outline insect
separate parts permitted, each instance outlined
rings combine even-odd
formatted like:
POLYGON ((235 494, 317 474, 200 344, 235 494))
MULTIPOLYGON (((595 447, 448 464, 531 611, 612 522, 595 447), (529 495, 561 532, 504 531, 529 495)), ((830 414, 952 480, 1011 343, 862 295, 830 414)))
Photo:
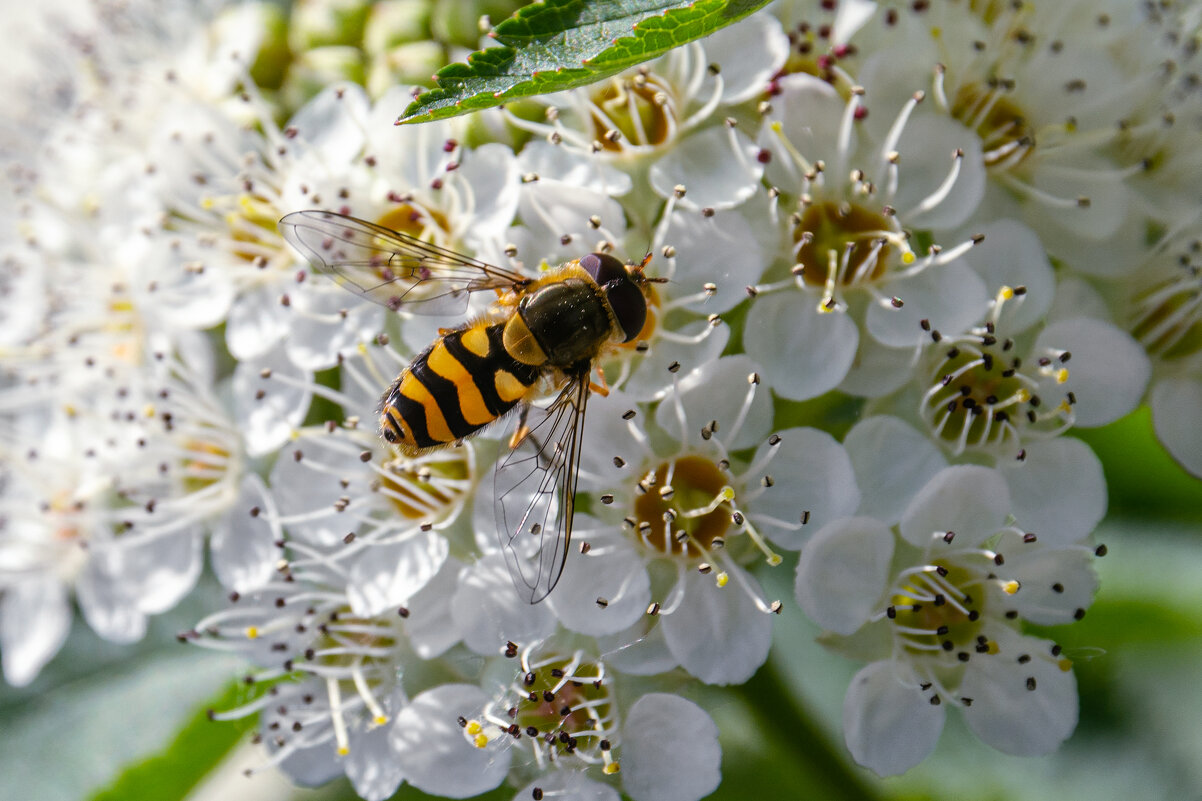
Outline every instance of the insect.
POLYGON ((279 222, 285 238, 319 270, 349 290, 390 309, 421 314, 464 314, 471 294, 491 290, 498 296, 486 313, 445 330, 404 369, 382 397, 379 409, 380 433, 408 457, 461 442, 517 408, 518 413, 508 452, 496 463, 494 512, 509 572, 519 593, 535 604, 551 593, 563 571, 571 536, 585 412, 591 391, 607 392, 603 379, 596 385, 589 379, 600 355, 611 346, 636 340, 648 318, 648 284, 664 281, 644 276, 649 257, 630 266, 605 253, 590 253, 534 278, 495 266, 363 220, 328 211, 308 210, 285 215, 279 222), (533 402, 554 395, 546 407, 533 402))

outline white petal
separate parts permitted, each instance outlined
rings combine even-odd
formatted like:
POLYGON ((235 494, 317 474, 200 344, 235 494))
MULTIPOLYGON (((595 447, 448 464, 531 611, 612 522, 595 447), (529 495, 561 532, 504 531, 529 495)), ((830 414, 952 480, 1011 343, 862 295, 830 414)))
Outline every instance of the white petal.
POLYGON ((1062 437, 1050 441, 1034 443, 1027 447, 1025 459, 1005 462, 1002 471, 1010 490, 1012 513, 1018 526, 1037 535, 1040 541, 1050 544, 1064 545, 1078 541, 1090 534, 1105 514, 1107 506, 1107 491, 1101 463, 1086 444, 1077 439, 1062 437))
POLYGON ((876 14, 878 7, 874 0, 848 0, 839 4, 836 10, 835 22, 832 27, 832 41, 837 44, 843 44, 850 40, 853 35, 876 14))
POLYGON ((947 465, 943 454, 930 439, 900 419, 892 416, 874 416, 858 422, 846 436, 844 443, 860 488, 861 499, 858 514, 873 517, 887 524, 898 522, 906 506, 927 481, 947 465))
POLYGON ((774 479, 771 487, 762 487, 762 475, 745 475, 741 479, 755 489, 744 510, 762 533, 784 548, 800 549, 810 534, 834 520, 854 513, 861 499, 851 461, 843 447, 828 433, 812 428, 793 428, 777 432, 781 439, 775 447, 762 442, 751 462, 756 463, 772 448, 778 452, 762 473, 774 479), (806 526, 799 528, 776 524, 768 517, 785 524, 799 524, 808 510, 809 514, 806 526))
POLYGON ((856 354, 859 337, 857 326, 845 313, 818 313, 816 297, 786 291, 757 299, 748 318, 744 333, 744 344, 747 355, 765 367, 764 377, 777 393, 794 400, 806 400, 823 394, 839 385, 846 375, 856 354))
POLYGON ((718 729, 707 713, 695 704, 679 696, 663 693, 648 693, 633 704, 624 723, 621 753, 621 772, 624 791, 636 801, 697 801, 713 792, 720 783, 721 748, 718 739, 718 729))
POLYGON ((1023 331, 1046 317, 1052 305, 1056 289, 1056 279, 1042 243, 1035 233, 1017 220, 1002 219, 979 226, 974 230, 984 236, 984 241, 972 250, 968 261, 973 270, 985 280, 988 293, 995 296, 1002 286, 1027 287, 1025 295, 1007 302, 999 322, 999 329, 1010 335, 1023 331))
POLYGON ((695 212, 678 211, 672 213, 663 244, 675 248, 673 279, 662 291, 672 297, 701 294, 706 283, 713 283, 717 289, 712 294, 687 305, 690 310, 700 314, 723 313, 746 299, 746 285, 758 283, 766 265, 763 246, 750 224, 739 211, 719 212, 707 217, 695 212))
POLYGON ((508 573, 502 553, 494 552, 483 557, 474 565, 464 571, 459 587, 452 600, 452 615, 466 645, 475 652, 486 655, 494 655, 503 652, 508 641, 525 643, 545 638, 554 631, 556 620, 550 608, 545 604, 530 604, 526 597, 519 596, 508 573))
POLYGON ((740 683, 750 678, 765 660, 771 643, 771 617, 759 609, 741 585, 746 581, 752 592, 761 593, 758 581, 734 565, 728 568, 730 580, 726 587, 718 588, 712 575, 703 575, 694 570, 686 571, 683 581, 683 598, 671 614, 660 613, 665 639, 672 654, 688 672, 710 685, 740 683))
POLYGON ((1010 509, 1010 500, 1007 486, 1001 474, 994 470, 976 466, 952 466, 941 471, 919 491, 905 511, 900 522, 900 533, 910 543, 920 547, 930 545, 933 535, 941 536, 948 532, 955 532, 955 546, 971 547, 979 544, 1002 528, 1010 509))
POLYGON ((476 718, 489 701, 484 692, 474 685, 448 684, 421 693, 399 713, 391 732, 392 745, 402 772, 410 784, 426 793, 454 798, 466 798, 494 788, 505 779, 513 751, 502 743, 492 747, 478 748, 470 742, 457 721, 457 717, 476 718))
MULTIPOLYGON (((285 518, 296 517, 297 521, 288 523, 288 534, 311 544, 330 546, 340 544, 347 533, 356 528, 356 521, 336 511, 335 507, 341 497, 360 499, 372 497, 364 479, 365 469, 357 454, 361 451, 339 436, 319 435, 303 436, 276 461, 269 478, 272 495, 279 513, 285 518)), ((353 502, 347 508, 352 514, 356 513, 353 502)))
POLYGON ((340 83, 326 88, 298 111, 289 122, 289 127, 296 130, 296 137, 319 153, 323 161, 330 164, 348 163, 362 148, 365 140, 364 129, 370 105, 363 89, 356 84, 340 83))
POLYGON ((76 596, 80 609, 88 623, 98 635, 109 641, 123 644, 135 642, 143 637, 146 631, 147 617, 137 609, 136 600, 129 597, 122 584, 101 569, 99 564, 103 559, 94 555, 76 581, 76 596))
POLYGON ((614 635, 598 637, 598 646, 601 650, 607 664, 627 674, 649 676, 665 673, 677 667, 679 663, 669 650, 664 634, 664 627, 659 624, 659 619, 648 615, 642 617, 631 627, 625 631, 614 635))
POLYGON ((805 613, 823 628, 845 635, 850 635, 859 629, 879 607, 881 596, 885 589, 894 548, 894 536, 887 525, 871 518, 859 517, 833 522, 817 532, 803 550, 796 570, 795 597, 805 613))
POLYGON ((759 366, 745 355, 727 356, 691 372, 678 381, 679 397, 687 426, 683 431, 677 418, 677 407, 670 397, 656 408, 656 423, 683 443, 691 443, 698 447, 705 447, 699 430, 713 419, 719 422, 718 437, 729 451, 757 445, 770 431, 772 417, 770 393, 762 383, 752 388, 751 375, 762 375, 759 366), (752 398, 741 427, 735 432, 734 426, 741 414, 750 393, 752 398))
POLYGON ((867 308, 866 327, 873 338, 890 347, 914 347, 930 338, 923 329, 920 321, 927 320, 930 326, 950 336, 964 331, 981 318, 988 301, 985 283, 962 259, 941 267, 929 269, 911 278, 889 284, 886 289, 904 302, 902 309, 874 302, 867 308))
POLYGON ((1161 379, 1153 386, 1150 398, 1154 427, 1157 437, 1173 457, 1188 471, 1195 476, 1202 477, 1202 426, 1198 426, 1199 412, 1202 408, 1202 381, 1182 377, 1161 379))
POLYGON ((891 394, 911 379, 917 367, 917 352, 914 347, 894 348, 883 345, 873 337, 866 336, 859 339, 852 363, 845 376, 837 387, 840 391, 866 398, 879 398, 891 394))
POLYGON ((1011 596, 999 591, 994 602, 1008 610, 1016 610, 1022 619, 1041 625, 1054 625, 1072 623, 1082 611, 1089 607, 1098 588, 1098 578, 1092 567, 1092 554, 1085 547, 1049 548, 1040 538, 1033 542, 1024 542, 1021 534, 1007 531, 998 541, 994 549, 1004 554, 1006 576, 1019 581, 1019 590, 1011 596))
POLYGON ((963 710, 967 724, 981 740, 1005 753, 1020 756, 1035 756, 1050 753, 1072 733, 1078 721, 1078 701, 1076 680, 1067 660, 1051 656, 1052 642, 1023 636, 1006 629, 991 633, 1000 650, 995 654, 975 655, 968 665, 959 690, 961 697, 972 698, 972 703, 963 710))
POLYGON ((1123 223, 1130 204, 1129 191, 1121 180, 1115 177, 1118 168, 1101 162, 1088 169, 1049 164, 1043 164, 1035 171, 1032 182, 1039 191, 1067 200, 1083 197, 1090 199, 1087 205, 1075 204, 1071 207, 1052 209, 1038 202, 1027 202, 1027 220, 1045 241, 1054 242, 1062 241, 1066 232, 1086 239, 1101 240, 1110 237, 1123 223))
POLYGON ((613 536, 590 536, 589 531, 576 531, 572 542, 590 542, 590 551, 586 554, 570 553, 558 585, 547 601, 563 625, 571 630, 592 636, 615 634, 629 627, 644 613, 651 599, 650 579, 641 557, 627 539, 620 534, 613 536), (603 607, 597 599, 604 599, 607 603, 603 607))
POLYGON ((230 509, 226 524, 215 531, 210 540, 210 553, 213 570, 225 588, 244 594, 259 588, 273 577, 277 563, 283 552, 277 544, 283 537, 272 501, 262 480, 257 475, 249 474, 242 482, 238 497, 230 509), (257 508, 259 513, 251 514, 257 508))
MULTIPOLYGON (((615 197, 623 196, 632 189, 632 181, 630 175, 601 161, 543 140, 532 140, 523 147, 517 161, 521 173, 534 173, 543 178, 551 177, 568 185, 585 188, 615 197)), ((505 147, 500 144, 492 147, 505 147)))
POLYGON ((304 370, 321 370, 337 365, 339 353, 352 352, 358 343, 368 341, 383 328, 384 310, 375 304, 358 302, 339 287, 327 281, 309 280, 299 285, 290 293, 291 307, 295 315, 286 343, 287 352, 292 362, 304 370))
POLYGON ((1118 419, 1134 409, 1142 397, 1150 375, 1150 363, 1142 348, 1130 335, 1110 324, 1089 318, 1076 318, 1052 323, 1037 338, 1036 349, 1053 348, 1072 352, 1071 360, 1065 364, 1070 375, 1063 389, 1075 392, 1075 403, 1076 425, 1084 427, 1100 426, 1118 419))
POLYGON ((259 357, 280 341, 287 334, 291 321, 289 310, 280 303, 280 289, 266 286, 246 291, 232 302, 226 322, 225 339, 231 355, 240 361, 259 357))
POLYGON ((732 208, 753 196, 759 188, 764 166, 757 159, 758 149, 752 141, 740 131, 721 123, 687 138, 657 161, 649 170, 649 180, 656 193, 665 198, 671 197, 677 185, 685 185, 687 193, 679 202, 683 208, 700 209, 706 208, 721 209, 732 208), (706 165, 706 169, 698 170, 696 165, 706 165))
POLYGON ((1112 323, 1111 313, 1104 299, 1095 287, 1088 282, 1075 276, 1062 274, 1056 277, 1054 300, 1051 308, 1047 312, 1046 319, 1050 321, 1080 317, 1087 317, 1112 323))
POLYGON ((843 706, 843 720, 846 743, 855 761, 882 776, 898 775, 919 763, 933 751, 943 727, 945 716, 943 704, 932 704, 928 695, 920 689, 920 683, 910 670, 891 661, 879 661, 867 665, 852 678, 843 706))
POLYGON ((405 629, 412 647, 419 657, 428 660, 441 655, 459 640, 461 635, 454 623, 452 612, 452 599, 458 586, 458 577, 463 564, 450 555, 444 562, 440 571, 412 599, 409 606, 410 615, 405 624, 405 629))
MULTIPOLYGON (((765 171, 768 182, 787 191, 796 191, 802 179, 794 158, 784 146, 782 140, 786 140, 811 163, 820 159, 826 160, 828 169, 832 167, 831 161, 835 158, 839 128, 846 103, 830 84, 814 76, 804 73, 794 73, 782 77, 776 83, 780 93, 772 99, 773 114, 779 120, 781 133, 775 132, 772 117, 766 118, 757 137, 758 144, 773 153, 765 171)), ((854 152, 855 134, 853 130, 852 147, 854 152)))
POLYGON ((351 731, 349 738, 349 752, 343 760, 343 767, 357 794, 366 801, 383 801, 391 796, 405 778, 397 754, 393 751, 390 727, 379 726, 371 729, 351 731))
MULTIPOLYGON (((473 244, 499 236, 513 221, 517 208, 521 184, 519 167, 511 149, 507 146, 497 143, 489 143, 465 153, 457 175, 470 187, 475 205, 472 210, 470 231, 465 232, 465 238, 473 244)), ((548 173, 560 177, 557 173, 548 173)))
POLYGON ((26 579, 7 585, 0 599, 0 656, 5 680, 12 686, 23 686, 35 679, 41 669, 61 648, 69 633, 72 614, 65 587, 60 582, 48 575, 33 575, 26 579))
POLYGON ((195 585, 203 568, 203 538, 197 526, 152 538, 143 544, 121 547, 120 577, 129 584, 126 591, 136 593, 138 609, 147 614, 158 614, 174 607, 195 585))
MULTIPOLYGON (((773 75, 780 70, 789 54, 790 44, 778 20, 767 11, 752 15, 738 24, 728 26, 707 37, 703 42, 707 58, 720 67, 723 84, 722 99, 725 104, 741 103, 763 93, 773 75)), ((711 78, 707 78, 701 89, 701 96, 709 97, 711 78)))
POLYGON ((311 391, 303 386, 312 382, 312 375, 292 365, 283 346, 278 345, 256 359, 240 361, 235 368, 232 383, 234 413, 239 429, 244 435, 248 454, 252 456, 266 455, 283 445, 303 420, 311 399, 311 391))
POLYGON ((608 785, 588 779, 583 773, 579 773, 567 768, 553 769, 536 779, 517 792, 514 797, 515 801, 522 801, 535 797, 535 790, 539 791, 544 799, 561 799, 573 801, 622 801, 618 791, 608 785))
POLYGON ((357 615, 374 616, 407 604, 438 572, 447 557, 449 547, 447 539, 441 533, 417 531, 398 542, 367 546, 350 563, 347 592, 352 610, 357 615))
POLYGON ((986 183, 985 165, 979 136, 948 115, 934 112, 926 113, 920 108, 908 121, 896 148, 899 154, 897 195, 893 202, 906 226, 938 231, 951 229, 962 224, 972 216, 984 196, 986 183), (953 170, 953 153, 962 152, 955 182, 947 194, 934 207, 925 208, 953 170))
POLYGON ((707 321, 695 321, 674 332, 686 341, 681 341, 662 335, 655 336, 648 342, 649 348, 636 360, 631 374, 621 387, 634 400, 658 400, 671 389, 671 376, 667 368, 675 362, 683 366, 685 370, 717 360, 729 341, 731 329, 723 323, 715 327, 707 321), (701 335, 705 335, 699 342, 687 341, 701 335))

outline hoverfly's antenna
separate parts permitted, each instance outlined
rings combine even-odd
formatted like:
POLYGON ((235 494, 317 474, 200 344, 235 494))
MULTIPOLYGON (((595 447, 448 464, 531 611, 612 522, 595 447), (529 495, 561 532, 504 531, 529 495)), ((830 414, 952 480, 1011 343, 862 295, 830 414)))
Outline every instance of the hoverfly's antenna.
POLYGON ((632 262, 628 266, 635 280, 641 283, 667 283, 668 279, 664 277, 649 277, 645 275, 645 270, 647 266, 651 261, 653 257, 653 253, 648 251, 640 262, 636 264, 632 262))

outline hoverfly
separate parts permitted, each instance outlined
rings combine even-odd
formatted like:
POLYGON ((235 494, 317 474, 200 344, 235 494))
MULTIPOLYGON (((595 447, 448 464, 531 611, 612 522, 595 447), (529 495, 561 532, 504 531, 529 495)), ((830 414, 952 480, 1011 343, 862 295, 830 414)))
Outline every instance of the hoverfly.
POLYGON ((661 281, 643 275, 650 257, 630 266, 605 253, 590 253, 534 278, 488 264, 376 224, 333 212, 310 210, 288 214, 279 221, 283 236, 319 270, 352 292, 393 310, 424 314, 464 314, 471 294, 491 289, 498 297, 484 315, 445 330, 401 372, 384 394, 378 410, 381 436, 408 456, 459 443, 517 408, 518 422, 509 441, 510 451, 496 463, 494 511, 506 563, 517 590, 535 604, 551 593, 563 571, 571 535, 585 411, 591 391, 607 391, 589 380, 598 358, 611 345, 633 341, 643 329, 648 315, 648 284, 661 281), (554 399, 544 409, 531 403, 554 393, 554 399))

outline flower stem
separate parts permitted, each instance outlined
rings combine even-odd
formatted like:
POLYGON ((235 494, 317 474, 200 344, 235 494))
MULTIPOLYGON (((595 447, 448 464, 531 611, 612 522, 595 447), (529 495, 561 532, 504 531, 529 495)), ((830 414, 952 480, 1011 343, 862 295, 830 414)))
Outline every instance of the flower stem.
POLYGON ((833 742, 806 704, 791 691, 770 659, 758 671, 751 680, 736 689, 745 699, 763 740, 780 744, 791 760, 793 769, 806 776, 806 797, 845 801, 878 801, 883 795, 865 779, 864 773, 850 764, 845 751, 833 742))

